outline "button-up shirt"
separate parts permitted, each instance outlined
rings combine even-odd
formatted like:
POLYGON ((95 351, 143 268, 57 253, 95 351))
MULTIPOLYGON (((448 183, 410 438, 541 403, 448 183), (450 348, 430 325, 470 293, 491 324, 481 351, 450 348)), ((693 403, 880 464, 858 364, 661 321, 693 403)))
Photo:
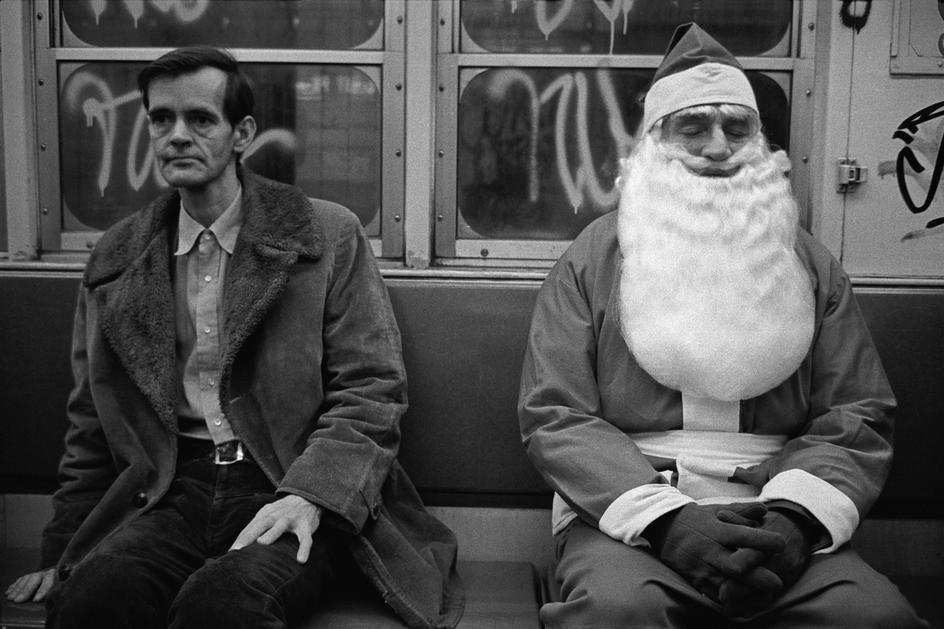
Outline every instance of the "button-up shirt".
POLYGON ((223 287, 227 265, 234 250, 242 219, 241 188, 233 201, 209 228, 205 228, 188 214, 181 204, 179 215, 174 284, 176 321, 176 355, 178 382, 177 410, 181 434, 221 443, 234 439, 235 435, 221 409, 219 395, 223 287))

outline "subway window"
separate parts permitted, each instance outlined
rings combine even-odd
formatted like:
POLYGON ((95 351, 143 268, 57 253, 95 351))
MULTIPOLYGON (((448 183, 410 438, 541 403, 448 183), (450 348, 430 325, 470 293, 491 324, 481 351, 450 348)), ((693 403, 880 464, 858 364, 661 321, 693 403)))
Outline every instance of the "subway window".
POLYGON ((789 147, 796 31, 799 4, 790 0, 698 2, 651 0, 601 2, 574 0, 547 2, 461 0, 440 5, 452 29, 439 40, 438 68, 441 93, 437 131, 443 153, 437 163, 437 195, 436 252, 443 263, 503 264, 555 259, 588 223, 617 207, 618 193, 615 184, 620 159, 631 151, 642 113, 641 99, 677 24, 695 20, 743 60, 757 96, 765 131, 773 144, 789 147))
POLYGON ((402 105, 398 91, 387 87, 403 73, 402 30, 388 15, 395 3, 378 0, 137 0, 60 0, 50 3, 52 23, 37 26, 37 42, 50 42, 38 51, 38 74, 44 79, 38 97, 43 120, 55 120, 51 128, 40 128, 42 206, 54 210, 43 216, 42 239, 44 251, 84 251, 94 245, 100 233, 166 188, 150 151, 146 120, 135 79, 145 62, 174 47, 196 44, 220 45, 234 52, 254 87, 258 135, 243 157, 246 167, 265 176, 301 187, 308 195, 342 203, 357 214, 379 255, 397 256, 403 244, 398 223, 383 218, 402 214, 402 165, 384 158, 384 145, 402 133, 402 105))
MULTIPOLYGON (((765 132, 774 144, 793 151, 809 141, 813 107, 803 93, 813 81, 812 34, 802 27, 814 6, 811 0, 273 0, 34 0, 4 7, 5 15, 22 14, 34 76, 25 94, 0 98, 36 113, 34 144, 37 201, 0 212, 0 236, 43 259, 88 252, 104 230, 148 201, 167 187, 155 167, 135 78, 142 65, 174 47, 199 43, 226 47, 234 53, 254 85, 259 133, 244 157, 246 166, 265 176, 300 186, 307 194, 343 204, 356 213, 386 267, 465 266, 521 269, 549 266, 586 225, 617 206, 619 162, 635 145, 643 95, 677 24, 695 20, 741 58, 758 98, 765 132), (29 221, 9 219, 8 212, 34 212, 29 221)), ((794 167, 794 185, 807 186, 808 172, 794 167)))
MULTIPOLYGON (((362 68, 340 65, 317 65, 249 63, 243 67, 256 93, 255 117, 261 129, 242 161, 251 170, 286 183, 297 184, 312 196, 334 200, 347 206, 359 216, 370 236, 379 237, 381 104, 378 74, 362 68)), ((105 229, 166 187, 149 147, 146 121, 135 82, 142 63, 89 62, 59 64, 60 175, 64 232, 105 229)))

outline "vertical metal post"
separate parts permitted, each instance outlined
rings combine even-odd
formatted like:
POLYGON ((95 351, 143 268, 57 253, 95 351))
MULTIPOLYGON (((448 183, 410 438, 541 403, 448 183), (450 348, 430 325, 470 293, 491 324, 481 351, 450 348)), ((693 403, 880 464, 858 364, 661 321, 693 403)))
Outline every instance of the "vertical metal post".
POLYGON ((435 92, 436 2, 408 2, 407 7, 406 52, 405 183, 405 253, 404 260, 407 267, 421 269, 429 267, 432 260, 432 223, 434 191, 434 150, 435 130, 430 122, 435 120, 435 92))
POLYGON ((32 36, 35 7, 33 2, 3 1, 0 5, 0 39, 3 49, 0 59, 4 84, 3 99, 4 174, 7 216, 9 258, 14 261, 36 260, 39 255, 39 211, 36 159, 35 120, 33 109, 32 36))

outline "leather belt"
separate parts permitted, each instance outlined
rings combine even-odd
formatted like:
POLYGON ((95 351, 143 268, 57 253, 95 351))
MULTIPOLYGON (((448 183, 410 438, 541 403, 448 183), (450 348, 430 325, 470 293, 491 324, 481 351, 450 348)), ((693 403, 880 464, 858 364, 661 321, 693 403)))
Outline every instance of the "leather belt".
POLYGON ((247 454, 244 449, 242 441, 236 440, 232 440, 220 444, 216 444, 214 448, 213 459, 214 464, 219 465, 228 465, 242 461, 247 458, 247 454))
POLYGON ((229 465, 243 461, 248 462, 252 460, 250 454, 241 441, 233 440, 217 444, 207 440, 185 437, 179 437, 178 442, 178 460, 182 461, 195 460, 211 461, 216 465, 229 465))

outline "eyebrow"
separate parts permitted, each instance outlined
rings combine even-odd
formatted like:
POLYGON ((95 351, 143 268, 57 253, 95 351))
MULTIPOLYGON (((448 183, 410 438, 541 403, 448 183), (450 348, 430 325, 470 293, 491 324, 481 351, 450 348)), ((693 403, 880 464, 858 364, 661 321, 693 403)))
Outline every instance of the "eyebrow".
POLYGON ((748 114, 741 112, 732 112, 734 113, 724 114, 721 117, 721 124, 738 123, 750 124, 752 118, 748 114))
POLYGON ((214 111, 215 110, 199 107, 184 110, 184 115, 190 116, 197 115, 201 115, 210 118, 216 119, 221 117, 214 111))
MULTIPOLYGON (((216 119, 221 117, 211 109, 200 107, 196 107, 182 111, 184 116, 200 115, 216 119)), ((178 114, 175 110, 169 107, 159 106, 148 108, 147 113, 148 116, 152 116, 158 114, 178 114)))
POLYGON ((672 116, 672 121, 677 124, 702 123, 711 121, 715 116, 705 113, 680 113, 672 116))
POLYGON ((681 113, 673 115, 671 119, 671 124, 678 126, 690 124, 709 124, 717 120, 722 126, 735 125, 750 125, 751 121, 750 116, 741 112, 732 112, 726 113, 716 112, 712 113, 702 112, 694 112, 690 113, 681 113))

